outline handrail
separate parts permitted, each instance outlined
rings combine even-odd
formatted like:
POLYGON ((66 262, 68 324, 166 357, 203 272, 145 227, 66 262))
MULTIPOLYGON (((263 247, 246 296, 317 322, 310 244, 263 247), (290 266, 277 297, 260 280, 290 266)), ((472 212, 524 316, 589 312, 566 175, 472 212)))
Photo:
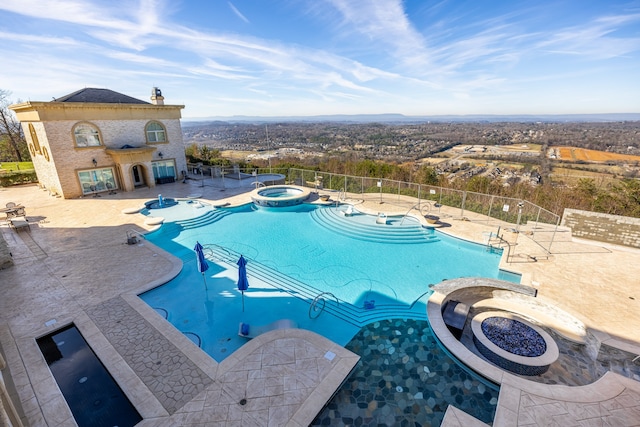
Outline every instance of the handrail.
POLYGON ((326 300, 323 296, 330 296, 334 298, 337 304, 339 304, 339 300, 333 293, 329 292, 322 292, 315 297, 310 306, 309 311, 309 318, 314 319, 320 316, 320 315, 324 310, 326 304, 326 300), (318 308, 319 301, 322 301, 322 307, 318 308), (312 317, 312 312, 318 312, 318 314, 312 317))
POLYGON ((494 236, 500 241, 504 244, 506 244, 508 251, 507 250, 507 255, 506 262, 508 263, 509 261, 511 244, 506 240, 497 234, 491 233, 490 232, 489 240, 487 244, 489 247, 493 248, 493 244, 492 246, 490 242, 492 236, 494 236))
POLYGON ((429 203, 425 201, 420 201, 414 205, 404 214, 402 219, 400 223, 400 225, 402 225, 404 220, 410 212, 418 207, 420 214, 424 216, 422 208, 420 206, 422 205, 427 206, 428 210, 427 209, 427 213, 429 212, 431 207, 429 203))
POLYGON ((426 291, 420 295, 420 296, 415 299, 409 307, 409 310, 411 310, 416 303, 424 296, 431 292, 432 294, 434 290, 430 289, 427 291, 426 291))

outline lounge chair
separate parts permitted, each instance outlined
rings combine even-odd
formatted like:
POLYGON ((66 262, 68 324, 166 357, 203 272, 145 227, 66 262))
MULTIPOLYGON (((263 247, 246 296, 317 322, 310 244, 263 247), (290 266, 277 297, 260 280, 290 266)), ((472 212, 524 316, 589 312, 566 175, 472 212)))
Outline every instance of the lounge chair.
POLYGON ((28 232, 29 230, 29 223, 26 217, 22 216, 18 217, 14 217, 8 218, 8 220, 10 227, 16 229, 14 230, 19 231, 25 227, 28 232))
POLYGON ((257 326, 253 326, 242 322, 239 324, 238 335, 242 337, 251 339, 257 337, 257 336, 273 330, 284 329, 297 328, 297 324, 295 321, 288 319, 281 319, 266 325, 257 326))

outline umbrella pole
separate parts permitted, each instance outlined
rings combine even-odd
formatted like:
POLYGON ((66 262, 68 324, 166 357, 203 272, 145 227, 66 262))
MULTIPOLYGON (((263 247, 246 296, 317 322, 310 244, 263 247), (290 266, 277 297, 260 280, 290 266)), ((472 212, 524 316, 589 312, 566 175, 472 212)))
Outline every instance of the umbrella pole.
POLYGON ((206 279, 205 274, 203 271, 202 274, 203 279, 204 283, 206 292, 208 290, 207 287, 206 279))
POLYGON ((241 291, 242 295, 242 312, 244 312, 244 291, 241 291))

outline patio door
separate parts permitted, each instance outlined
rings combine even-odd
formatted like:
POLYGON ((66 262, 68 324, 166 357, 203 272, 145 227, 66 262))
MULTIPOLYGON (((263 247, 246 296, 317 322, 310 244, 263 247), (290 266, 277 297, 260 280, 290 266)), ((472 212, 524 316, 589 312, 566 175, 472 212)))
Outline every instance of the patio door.
POLYGON ((132 173, 133 183, 134 187, 138 187, 144 185, 143 175, 142 172, 143 172, 141 167, 137 165, 136 165, 132 167, 132 173))

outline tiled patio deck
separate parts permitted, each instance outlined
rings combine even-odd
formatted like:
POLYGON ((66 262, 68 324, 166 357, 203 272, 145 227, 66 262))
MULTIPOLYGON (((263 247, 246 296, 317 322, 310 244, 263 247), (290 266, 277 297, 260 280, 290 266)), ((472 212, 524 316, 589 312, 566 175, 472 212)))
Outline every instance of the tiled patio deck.
MULTIPOLYGON (((216 203, 247 201, 248 188, 210 185, 192 181, 96 198, 60 200, 33 186, 0 189, 0 200, 24 203, 31 222, 31 231, 18 233, 5 227, 0 228, 13 254, 15 266, 0 271, 0 341, 27 425, 76 425, 33 339, 73 321, 146 420, 140 425, 303 425, 310 422, 356 362, 358 357, 316 335, 298 330, 272 332, 251 342, 218 365, 134 295, 169 279, 179 272, 181 262, 150 244, 126 245, 127 230, 147 230, 143 216, 124 214, 123 209, 138 207, 161 191, 166 198, 196 195, 216 203), (157 377, 158 366, 168 369, 160 382, 157 377), (154 344, 158 350, 138 358, 154 344), (164 360, 177 360, 174 370, 164 360), (119 315, 128 320, 117 324, 119 315), (327 351, 337 355, 330 361, 327 351)), ((550 256, 523 233, 516 237, 515 255, 503 267, 523 274, 523 284, 537 286, 540 295, 558 303, 564 309, 578 316, 604 340, 640 354, 640 287, 635 266, 640 265, 640 251, 574 242, 564 233, 557 237, 550 256), (542 255, 533 263, 530 256, 542 255)), ((569 425, 640 425, 640 393, 637 382, 608 376, 596 387, 569 388, 503 382, 495 425, 511 426, 514 419, 521 425, 552 425, 552 421, 569 425), (610 424, 613 419, 624 424, 610 424)), ((480 242, 484 233, 496 230, 496 224, 466 213, 463 221, 458 209, 439 212, 448 233, 480 242)), ((391 213, 405 211, 404 207, 359 199, 359 209, 391 213)), ((444 423, 448 426, 471 426, 468 416, 451 409, 444 423)))

